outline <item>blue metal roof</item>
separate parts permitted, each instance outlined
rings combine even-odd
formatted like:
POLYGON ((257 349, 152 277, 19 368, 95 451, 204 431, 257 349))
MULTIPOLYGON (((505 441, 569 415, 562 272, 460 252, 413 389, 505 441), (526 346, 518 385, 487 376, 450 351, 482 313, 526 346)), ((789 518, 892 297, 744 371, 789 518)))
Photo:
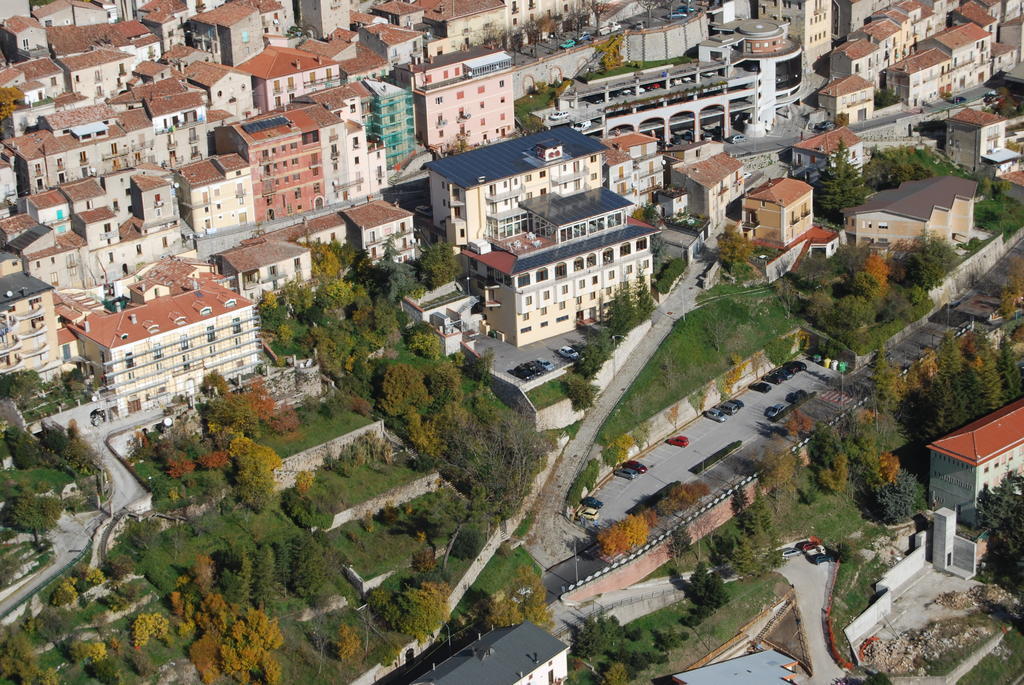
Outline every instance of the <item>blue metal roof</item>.
POLYGON ((628 240, 655 233, 657 229, 645 224, 628 224, 621 228, 602 231, 586 238, 575 240, 560 244, 556 247, 525 255, 517 259, 512 270, 513 275, 521 273, 596 250, 628 240))
POLYGON ((567 126, 562 126, 532 135, 501 142, 428 163, 427 168, 438 173, 451 183, 464 188, 472 187, 558 163, 607 151, 606 146, 597 139, 584 135, 567 126), (542 164, 532 155, 533 148, 540 143, 548 144, 562 144, 563 156, 556 162, 542 164))
POLYGON ((550 193, 522 201, 519 206, 557 226, 562 226, 595 216, 601 215, 633 206, 631 201, 603 187, 590 190, 564 197, 554 193, 550 193))

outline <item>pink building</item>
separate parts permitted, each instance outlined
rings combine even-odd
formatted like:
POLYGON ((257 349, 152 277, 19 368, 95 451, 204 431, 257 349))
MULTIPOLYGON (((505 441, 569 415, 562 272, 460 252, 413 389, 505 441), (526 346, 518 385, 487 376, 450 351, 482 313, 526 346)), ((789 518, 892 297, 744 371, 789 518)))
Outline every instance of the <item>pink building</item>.
POLYGON ((269 45, 262 53, 236 67, 252 75, 252 89, 254 105, 262 114, 287 104, 301 95, 342 84, 340 63, 327 57, 297 49, 269 45))
POLYGON ((471 50, 435 56, 431 61, 402 65, 396 68, 394 74, 397 84, 413 91, 417 136, 424 145, 435 150, 457 149, 492 143, 513 134, 515 129, 513 107, 512 58, 507 53, 487 48, 477 48, 471 50))

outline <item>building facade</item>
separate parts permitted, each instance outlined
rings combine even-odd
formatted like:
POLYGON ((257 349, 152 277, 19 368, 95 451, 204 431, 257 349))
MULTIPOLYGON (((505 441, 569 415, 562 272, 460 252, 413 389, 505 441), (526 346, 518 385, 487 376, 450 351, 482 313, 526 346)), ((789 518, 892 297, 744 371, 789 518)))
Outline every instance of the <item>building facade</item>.
POLYGON ((950 176, 943 176, 917 181, 904 182, 896 189, 882 191, 872 196, 862 205, 843 210, 847 242, 869 245, 886 250, 897 242, 918 240, 927 235, 950 241, 966 241, 973 224, 974 199, 977 186, 976 181, 950 176))
POLYGON ((413 260, 417 257, 417 243, 414 233, 413 213, 380 199, 343 210, 341 213, 346 219, 348 227, 347 242, 365 251, 372 261, 377 261, 383 257, 389 247, 394 251, 394 261, 405 262, 413 260))
POLYGON ((818 105, 824 109, 832 120, 844 117, 848 123, 864 122, 874 116, 874 87, 872 83, 857 75, 853 75, 833 80, 818 92, 818 105))
POLYGON ((743 220, 741 226, 745 235, 774 247, 782 248, 790 245, 800 236, 807 232, 812 227, 813 187, 796 179, 783 177, 771 180, 747 192, 743 200, 743 220))
POLYGON ((383 81, 366 79, 359 82, 369 93, 363 104, 367 136, 380 140, 385 145, 387 166, 392 169, 416 151, 415 112, 412 92, 383 81))
POLYGON ((975 171, 980 170, 984 164, 984 158, 1006 148, 1006 119, 998 115, 970 108, 966 108, 946 120, 946 153, 955 163, 975 171))
POLYGON ((946 53, 936 48, 930 48, 913 54, 885 69, 885 80, 887 87, 895 92, 903 103, 916 107, 925 103, 937 101, 952 91, 951 68, 952 61, 946 53))
POLYGON ((312 277, 311 255, 309 249, 287 241, 272 240, 264 235, 244 240, 237 246, 212 256, 220 273, 229 279, 230 287, 248 299, 258 302, 265 293, 277 291, 290 281, 304 282, 312 277))
POLYGON ((182 218, 195 231, 214 232, 221 229, 248 223, 255 220, 255 210, 250 165, 236 153, 212 157, 180 167, 175 174, 178 183, 177 198, 182 218))
POLYGON ((57 320, 54 310, 53 287, 22 271, 20 260, 7 255, 0 257, 0 374, 22 371, 36 371, 45 380, 51 380, 60 371, 60 363, 58 359, 57 320))

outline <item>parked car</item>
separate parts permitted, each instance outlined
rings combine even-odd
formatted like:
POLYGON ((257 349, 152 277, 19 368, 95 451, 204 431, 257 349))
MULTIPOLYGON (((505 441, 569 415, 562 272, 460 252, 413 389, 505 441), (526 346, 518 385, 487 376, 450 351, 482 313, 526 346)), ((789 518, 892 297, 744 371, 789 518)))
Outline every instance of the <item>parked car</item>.
POLYGON ((688 16, 688 10, 684 7, 680 7, 673 9, 667 18, 669 19, 684 18, 688 16))
POLYGON ((784 367, 777 368, 775 371, 782 375, 783 379, 787 381, 793 378, 795 374, 794 372, 784 367))
POLYGON ((763 376, 763 380, 768 382, 774 385, 780 384, 787 379, 781 374, 779 370, 775 370, 763 376))
POLYGON ((828 121, 823 121, 818 123, 814 125, 814 130, 818 132, 824 132, 832 130, 837 126, 833 121, 828 121))
POLYGON ((823 542, 815 536, 811 536, 808 540, 802 541, 793 546, 802 551, 813 548, 819 545, 823 542))
POLYGON ((620 31, 622 27, 619 23, 614 21, 602 26, 598 29, 597 33, 602 36, 607 35, 614 32, 620 31))
POLYGON ((559 49, 568 49, 572 48, 576 46, 576 39, 569 38, 559 44, 559 49))
POLYGON ((724 141, 731 144, 736 144, 744 142, 747 140, 746 136, 742 134, 735 134, 728 136, 724 141))
POLYGON ((595 508, 591 507, 586 507, 578 514, 579 518, 584 520, 591 521, 596 521, 599 519, 600 515, 599 511, 595 508))
POLYGON ((582 132, 589 128, 592 124, 592 121, 588 120, 586 121, 576 122, 571 125, 571 128, 577 131, 582 132))
POLYGON ((635 22, 635 23, 631 25, 631 29, 636 30, 644 30, 645 28, 645 23, 642 21, 638 22, 635 22))
POLYGON ((819 565, 823 563, 831 563, 835 561, 835 557, 830 553, 825 553, 815 554, 814 556, 809 558, 810 562, 816 564, 814 565, 819 565))
POLYGON ((725 422, 728 418, 726 414, 725 414, 717 408, 712 408, 703 412, 704 416, 716 422, 721 423, 725 422))
POLYGON ((648 89, 659 89, 663 88, 663 87, 662 83, 658 82, 654 82, 654 83, 648 85, 648 89))
POLYGON ((728 412, 731 416, 735 414, 746 405, 740 400, 734 398, 722 403, 722 408, 728 407, 732 410, 728 412))
POLYGON ((807 365, 804 361, 795 360, 794 361, 790 361, 783 364, 783 368, 787 369, 792 373, 797 373, 802 372, 807 370, 807 365))
POLYGON ((962 96, 955 96, 952 100, 953 104, 963 104, 967 102, 967 101, 966 97, 962 96))
POLYGON ((570 346, 564 346, 557 349, 556 354, 564 359, 571 361, 577 361, 580 357, 580 353, 570 346))
POLYGON ((531 380, 540 376, 541 372, 529 363, 523 363, 509 370, 508 373, 522 380, 526 381, 531 380))
POLYGON ((555 365, 549 360, 543 359, 539 359, 532 362, 535 364, 541 369, 543 373, 547 373, 555 370, 555 365))
POLYGON ((795 548, 787 548, 782 551, 782 557, 785 559, 789 559, 801 555, 802 553, 801 551, 795 548))
POLYGON ((800 389, 795 391, 788 393, 785 399, 787 403, 794 404, 799 402, 807 397, 809 393, 802 389, 800 389))
POLYGON ((666 442, 671 445, 681 447, 687 447, 689 444, 689 439, 685 436, 680 435, 669 438, 666 442))
POLYGON ((592 35, 588 32, 582 32, 576 40, 577 44, 592 41, 592 35))
POLYGON ((648 472, 648 467, 640 462, 635 460, 630 460, 623 463, 621 467, 631 469, 641 474, 648 472))
POLYGON ((603 506, 603 502, 592 496, 588 496, 583 498, 580 502, 582 506, 597 509, 601 509, 603 506))
POLYGON ((749 389, 760 393, 768 393, 771 389, 771 384, 760 381, 749 386, 749 389))
POLYGON ((557 110, 548 115, 548 119, 551 121, 559 121, 564 120, 569 118, 569 112, 565 111, 557 110))
POLYGON ((819 544, 812 547, 807 548, 803 550, 804 554, 810 559, 817 555, 826 553, 826 550, 824 546, 819 544))
POLYGON ((624 478, 628 480, 633 480, 640 476, 640 473, 632 469, 626 468, 621 468, 615 471, 615 475, 624 478))
POLYGON ((781 404, 776 404, 768 407, 765 411, 765 416, 770 419, 774 419, 785 410, 785 405, 781 404))

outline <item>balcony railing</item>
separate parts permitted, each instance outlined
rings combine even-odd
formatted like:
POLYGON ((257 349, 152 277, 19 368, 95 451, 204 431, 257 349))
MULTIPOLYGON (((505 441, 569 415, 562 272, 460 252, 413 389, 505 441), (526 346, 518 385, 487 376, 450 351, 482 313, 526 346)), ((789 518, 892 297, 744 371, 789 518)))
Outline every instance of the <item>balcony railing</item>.
POLYGON ((20 338, 16 335, 10 334, 0 339, 0 355, 5 355, 17 349, 20 345, 20 338))
POLYGON ((177 130, 195 127, 199 124, 205 123, 205 117, 198 117, 197 119, 188 121, 181 122, 165 127, 157 127, 154 132, 158 135, 166 133, 172 133, 177 130))
POLYGON ((16 318, 20 321, 26 320, 32 318, 42 315, 43 311, 42 305, 37 305, 36 307, 25 313, 21 314, 16 314, 16 318))

